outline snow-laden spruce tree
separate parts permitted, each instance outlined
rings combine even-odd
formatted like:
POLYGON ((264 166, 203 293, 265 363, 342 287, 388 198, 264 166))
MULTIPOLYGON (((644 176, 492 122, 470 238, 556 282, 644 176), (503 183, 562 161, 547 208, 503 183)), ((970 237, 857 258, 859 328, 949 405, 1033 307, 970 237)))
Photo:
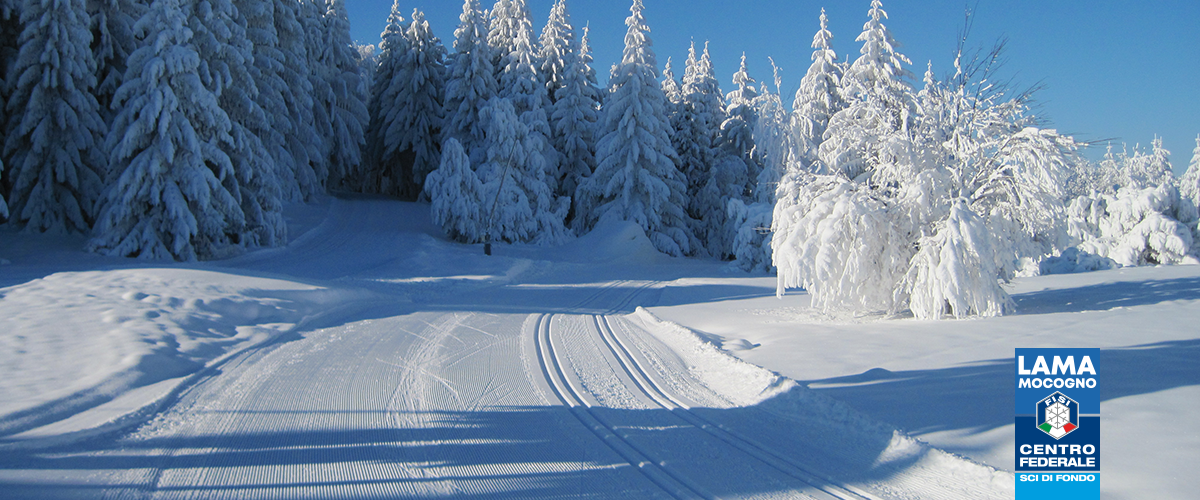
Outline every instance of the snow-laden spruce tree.
POLYGON ((563 223, 569 208, 569 199, 556 199, 549 183, 550 177, 545 156, 547 144, 526 121, 519 117, 512 100, 508 98, 495 97, 481 111, 481 116, 486 122, 486 161, 476 169, 483 186, 483 205, 486 241, 529 242, 540 244, 557 244, 566 240, 568 233, 563 223))
MULTIPOLYGON (((0 44, 0 131, 6 127, 7 119, 6 103, 10 92, 9 75, 8 75, 12 60, 16 58, 17 50, 17 40, 19 32, 19 16, 14 10, 13 0, 0 0, 0 44)), ((6 221, 9 215, 7 204, 5 198, 8 182, 5 172, 5 166, 0 153, 0 222, 6 221)))
POLYGON ((496 95, 498 86, 492 61, 492 51, 488 44, 488 26, 478 0, 464 0, 463 11, 460 17, 460 24, 455 32, 454 53, 450 57, 445 89, 442 136, 444 141, 450 138, 457 139, 470 158, 473 166, 484 161, 483 143, 485 132, 485 124, 478 114, 489 100, 496 95))
POLYGON ((557 182, 559 176, 559 155, 553 146, 549 118, 550 100, 546 93, 546 88, 538 74, 537 56, 532 45, 533 35, 532 23, 524 0, 512 0, 510 14, 516 25, 515 38, 509 46, 511 50, 502 56, 498 95, 511 101, 519 118, 528 128, 528 143, 537 150, 545 163, 543 167, 547 176, 546 180, 553 194, 558 191, 557 182))
POLYGON ((758 120, 753 132, 755 145, 754 156, 762 168, 756 181, 756 188, 752 194, 753 202, 774 205, 776 200, 775 193, 783 176, 791 167, 799 164, 797 157, 797 141, 792 129, 792 117, 790 111, 784 106, 781 91, 782 76, 780 70, 771 59, 773 69, 775 92, 771 91, 770 87, 765 83, 760 87, 760 94, 754 103, 758 120))
POLYGON ((280 90, 287 112, 287 117, 292 126, 285 136, 287 151, 291 157, 293 170, 281 176, 287 198, 293 200, 308 200, 325 191, 326 170, 323 149, 326 136, 319 135, 315 126, 313 86, 306 42, 308 36, 300 19, 301 3, 296 0, 274 0, 273 16, 277 45, 283 57, 279 72, 283 85, 280 90))
POLYGON ((556 93, 565 83, 565 74, 569 61, 569 52, 575 40, 575 33, 570 21, 570 17, 565 0, 556 0, 551 9, 550 15, 539 39, 539 48, 537 58, 540 63, 539 72, 546 87, 547 94, 552 102, 556 100, 556 93))
POLYGON ((688 212, 694 222, 693 233, 703 244, 703 250, 714 256, 723 257, 728 254, 730 246, 730 232, 726 225, 726 205, 729 199, 743 195, 747 166, 741 159, 731 156, 722 144, 721 125, 725 119, 723 97, 716 79, 707 45, 697 59, 694 43, 689 51, 688 64, 682 85, 683 99, 680 109, 680 128, 674 131, 673 141, 680 159, 679 165, 688 182, 688 212))
POLYGON ((688 179, 688 194, 693 197, 701 190, 708 181, 712 169, 720 152, 720 126, 724 119, 724 103, 706 45, 701 56, 697 55, 694 41, 690 46, 681 90, 682 98, 680 111, 683 116, 680 129, 676 130, 673 138, 680 161, 680 169, 688 179))
POLYGON ((1121 170, 1124 177, 1122 186, 1134 188, 1144 188, 1160 186, 1174 181, 1173 168, 1170 162, 1170 152, 1164 148, 1160 137, 1156 137, 1152 140, 1149 154, 1135 147, 1133 156, 1127 156, 1121 170))
POLYGON ((568 61, 564 72, 563 85, 557 90, 555 102, 551 109, 551 124, 554 132, 555 148, 560 154, 559 178, 557 182, 559 197, 573 197, 578 187, 595 170, 595 133, 599 115, 599 91, 595 73, 591 66, 592 59, 588 42, 588 29, 584 27, 581 37, 573 38, 566 56, 568 61))
POLYGON ((840 92, 843 70, 831 45, 833 35, 828 29, 828 20, 823 8, 820 17, 820 28, 814 36, 811 46, 814 50, 811 58, 812 62, 796 93, 792 108, 791 127, 796 136, 797 156, 807 169, 814 171, 824 171, 818 163, 818 152, 831 117, 847 105, 840 92))
POLYGON ((133 25, 145 12, 147 7, 144 2, 137 0, 88 0, 88 11, 91 16, 92 48, 97 70, 97 85, 93 93, 100 105, 101 115, 109 125, 116 112, 110 108, 113 94, 121 84, 128 57, 137 47, 138 41, 133 34, 133 25))
POLYGON ((657 249, 670 255, 683 255, 693 253, 693 241, 686 212, 686 181, 676 167, 676 155, 669 136, 671 132, 665 112, 666 99, 657 80, 657 63, 643 15, 644 7, 641 0, 634 0, 626 23, 628 27, 622 59, 615 69, 610 83, 611 93, 604 103, 599 129, 601 136, 597 145, 597 170, 578 189, 576 211, 581 229, 590 230, 599 222, 619 220, 635 222, 645 231, 657 249))
POLYGON ((291 134, 294 128, 284 96, 285 92, 290 92, 281 76, 285 55, 279 50, 274 18, 274 2, 253 0, 234 0, 233 4, 246 21, 246 37, 251 46, 251 60, 247 70, 257 90, 253 98, 255 104, 261 109, 265 122, 259 123, 245 123, 261 142, 271 161, 281 200, 293 199, 299 194, 295 184, 295 163, 287 147, 286 137, 291 134))
POLYGON ((1180 195, 1191 201, 1192 205, 1200 206, 1200 135, 1196 140, 1197 145, 1187 170, 1183 176, 1179 179, 1179 187, 1180 195))
POLYGON ((468 243, 477 243, 484 240, 486 229, 486 217, 490 214, 484 212, 484 188, 472 167, 469 159, 462 146, 456 138, 448 138, 442 148, 442 157, 439 167, 428 175, 424 188, 424 192, 431 202, 431 211, 434 223, 442 227, 448 236, 457 241, 468 243))
POLYGON ((445 50, 420 11, 414 10, 411 23, 405 34, 407 51, 397 56, 399 60, 394 69, 389 90, 385 95, 388 102, 382 107, 387 111, 380 118, 383 151, 379 178, 384 192, 398 195, 406 199, 416 199, 420 193, 426 177, 439 163, 439 136, 442 128, 445 84, 445 50))
POLYGON ((8 121, 4 151, 10 194, 11 221, 29 230, 82 233, 89 230, 95 216, 95 205, 103 187, 104 165, 100 145, 104 124, 99 112, 99 105, 92 93, 96 85, 96 65, 90 46, 89 20, 83 0, 44 1, 28 0, 21 7, 21 48, 9 72, 12 87, 7 102, 8 121))
POLYGON ((504 67, 503 60, 504 56, 512 52, 515 41, 523 23, 530 20, 529 12, 524 0, 497 0, 491 9, 487 13, 489 18, 488 43, 492 50, 492 57, 491 61, 498 79, 504 67))
POLYGON ((795 137, 791 130, 791 115, 784 105, 779 90, 782 80, 779 69, 774 67, 775 93, 764 83, 761 87, 761 91, 753 103, 757 120, 752 132, 755 143, 753 160, 762 166, 747 200, 730 199, 727 208, 728 223, 733 235, 731 254, 735 261, 734 265, 746 271, 767 272, 772 270, 771 228, 776 199, 775 195, 786 172, 799 169, 794 152, 795 137))
MULTIPOLYGON (((361 154, 368 117, 363 86, 358 69, 357 53, 352 46, 349 23, 344 0, 328 0, 321 2, 327 6, 322 19, 323 30, 316 65, 329 89, 328 100, 321 103, 328 118, 328 124, 331 135, 327 136, 328 166, 328 180, 333 185, 348 187, 361 183, 361 154)), ((427 162, 421 166, 428 169, 427 164, 435 161, 435 153, 421 159, 427 162)), ((419 187, 412 194, 419 193, 419 187)))
POLYGON ((235 194, 228 191, 220 181, 235 174, 227 155, 220 149, 220 142, 232 140, 228 134, 230 124, 215 95, 203 85, 199 73, 201 61, 191 42, 192 34, 178 0, 155 0, 133 31, 145 42, 129 57, 127 74, 113 101, 121 108, 106 140, 113 180, 104 193, 100 214, 88 249, 109 255, 158 259, 192 260, 219 257, 238 242, 227 230, 245 225, 235 194))
POLYGON ((364 163, 366 171, 361 187, 365 192, 385 192, 391 189, 384 186, 396 186, 399 175, 392 172, 400 159, 393 157, 397 152, 388 153, 386 133, 390 119, 396 115, 395 106, 404 81, 400 72, 400 64, 409 50, 406 34, 406 23, 398 0, 393 5, 381 36, 379 60, 371 85, 368 106, 368 125, 364 133, 364 163))
POLYGON ((670 107, 674 107, 682 103, 683 95, 680 83, 676 78, 673 70, 671 58, 668 58, 662 73, 662 78, 661 87, 670 107))
POLYGON ((370 86, 374 80, 375 75, 380 62, 379 55, 380 45, 368 43, 365 44, 355 41, 353 47, 357 53, 357 57, 360 79, 367 88, 366 94, 370 96, 370 86))
POLYGON ((187 24, 193 33, 192 42, 201 60, 199 72, 203 84, 218 97, 218 103, 230 118, 230 141, 221 143, 220 147, 228 155, 236 175, 222 179, 223 184, 239 200, 245 219, 245 227, 227 229, 231 233, 239 234, 239 243, 251 246, 274 246, 286 242, 286 226, 282 214, 282 193, 273 159, 260 137, 259 133, 269 133, 269 119, 256 100, 259 92, 253 70, 253 46, 247 35, 248 23, 230 0, 201 0, 193 4, 187 24))
MULTIPOLYGON (((828 173, 839 173, 853 180, 863 174, 872 174, 881 166, 904 164, 903 156, 908 152, 909 128, 916 113, 912 91, 906 80, 908 73, 903 64, 911 64, 907 57, 896 50, 897 44, 890 31, 883 23, 887 16, 880 0, 873 0, 863 31, 855 40, 863 43, 859 58, 844 72, 838 91, 848 103, 846 107, 831 116, 819 149, 819 159, 828 173)), ((886 182, 883 178, 875 182, 886 182)))
POLYGON ((758 116, 755 103, 758 97, 758 92, 753 85, 755 81, 748 74, 745 54, 743 53, 739 69, 733 76, 733 83, 737 88, 726 95, 725 121, 721 125, 723 144, 729 156, 741 159, 745 166, 746 175, 741 180, 743 188, 741 197, 745 198, 756 188, 758 176, 762 169, 753 154, 755 146, 753 133, 758 121, 758 116))

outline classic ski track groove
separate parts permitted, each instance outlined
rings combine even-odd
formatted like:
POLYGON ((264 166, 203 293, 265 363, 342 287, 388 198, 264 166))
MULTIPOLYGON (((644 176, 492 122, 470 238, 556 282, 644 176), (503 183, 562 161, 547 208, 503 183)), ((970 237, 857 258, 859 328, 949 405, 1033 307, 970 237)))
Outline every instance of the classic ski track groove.
POLYGON ((611 326, 607 315, 592 315, 593 325, 612 354, 640 391, 661 407, 687 424, 696 427, 765 464, 816 489, 804 492, 816 498, 828 498, 862 500, 879 500, 878 498, 851 486, 839 484, 814 473, 791 459, 774 452, 692 411, 690 406, 672 396, 659 384, 654 381, 637 361, 623 341, 618 338, 611 326))
POLYGON ((575 388, 563 370, 554 348, 550 325, 553 314, 543 314, 538 317, 535 333, 535 340, 540 365, 545 376, 556 397, 566 406, 582 425, 590 430, 606 445, 640 471, 651 481, 673 497, 679 499, 702 498, 711 500, 715 497, 701 490, 687 479, 655 462, 641 450, 596 417, 580 394, 580 390, 575 388))

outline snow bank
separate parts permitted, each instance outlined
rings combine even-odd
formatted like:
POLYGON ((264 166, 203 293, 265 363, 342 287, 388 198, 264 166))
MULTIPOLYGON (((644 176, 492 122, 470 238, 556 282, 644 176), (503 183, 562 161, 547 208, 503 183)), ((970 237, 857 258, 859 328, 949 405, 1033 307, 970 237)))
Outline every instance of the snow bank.
MULTIPOLYGON (((822 457, 822 467, 832 481, 851 487, 856 483, 889 497, 903 497, 903 492, 893 490, 894 483, 917 488, 933 498, 1010 498, 1015 484, 1013 474, 935 448, 840 401, 810 389, 787 377, 732 356, 704 337, 679 324, 662 320, 646 309, 640 307, 628 318, 640 324, 682 358, 689 371, 703 383, 736 406, 751 407, 772 414, 796 436, 802 437, 804 447, 822 457), (838 479, 838 469, 851 470, 857 466, 869 468, 888 480, 838 479)), ((789 439, 788 435, 776 434, 782 443, 789 439)), ((738 432, 754 432, 743 428, 738 432)))
POLYGON ((597 223, 594 229, 580 237, 551 251, 565 260, 581 260, 591 262, 611 262, 618 261, 647 264, 664 262, 668 257, 657 249, 641 227, 636 222, 607 219, 597 223))
MULTIPOLYGON (((228 353, 262 343, 291 330, 320 313, 351 298, 345 292, 287 281, 243 276, 221 272, 180 269, 133 269, 55 274, 21 285, 0 289, 0 317, 7 318, 0 326, 0 349, 11 354, 0 363, 0 435, 12 435, 49 424, 102 405, 138 389, 173 379, 180 381, 228 353)), ((103 424, 121 416, 109 411, 99 421, 79 422, 70 431, 103 424)), ((163 395, 161 390, 145 394, 146 404, 163 395)), ((138 402, 124 401, 129 411, 137 411, 138 402)))

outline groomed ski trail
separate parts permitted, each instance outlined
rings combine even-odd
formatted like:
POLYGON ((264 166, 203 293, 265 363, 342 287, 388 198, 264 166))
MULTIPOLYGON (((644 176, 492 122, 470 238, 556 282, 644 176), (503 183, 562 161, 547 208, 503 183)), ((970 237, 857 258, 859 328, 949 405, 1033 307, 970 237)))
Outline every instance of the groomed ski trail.
POLYGON ((425 223, 405 229, 419 206, 374 200, 336 200, 323 223, 285 249, 267 251, 226 263, 245 270, 367 288, 379 296, 315 328, 242 353, 187 389, 148 422, 128 432, 56 448, 19 450, 0 460, 0 496, 7 498, 233 499, 282 498, 839 498, 1002 498, 1011 494, 1011 476, 893 437, 885 426, 872 422, 865 434, 830 435, 829 430, 854 433, 862 417, 832 401, 791 398, 804 388, 724 355, 688 332, 661 323, 636 307, 653 303, 661 281, 604 279, 602 270, 580 284, 563 278, 581 267, 555 274, 550 263, 551 282, 522 287, 507 270, 529 268, 521 259, 472 260, 451 271, 503 277, 427 297, 404 287, 412 268, 401 265, 434 253, 452 261, 475 251, 431 238, 425 223))

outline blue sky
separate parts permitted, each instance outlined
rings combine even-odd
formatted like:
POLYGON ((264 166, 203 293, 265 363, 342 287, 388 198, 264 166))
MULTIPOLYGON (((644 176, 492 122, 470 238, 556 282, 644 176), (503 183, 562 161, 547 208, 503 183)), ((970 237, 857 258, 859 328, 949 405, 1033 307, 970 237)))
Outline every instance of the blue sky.
MULTIPOLYGON (((972 37, 975 45, 990 45, 1001 36, 1009 37, 1008 63, 1002 74, 1023 87, 1042 82, 1047 88, 1039 93, 1040 113, 1055 128, 1085 140, 1116 138, 1114 142, 1147 145, 1156 134, 1163 137, 1177 171, 1181 173, 1190 161, 1200 129, 1200 3, 1194 0, 1143 2, 1100 0, 978 0, 972 37)), ((701 44, 707 39, 723 91, 728 91, 741 54, 745 51, 752 76, 761 81, 772 78, 768 55, 783 69, 783 91, 789 102, 810 62, 810 45, 821 7, 827 9, 838 55, 856 57, 861 44, 854 41, 866 19, 870 1, 750 0, 735 2, 712 0, 643 0, 660 67, 673 57, 679 76, 691 39, 701 44)), ((962 0, 884 0, 884 8, 891 18, 886 23, 902 46, 899 50, 911 59, 916 81, 931 60, 939 77, 951 70, 955 42, 967 4, 962 0)), ((612 63, 619 61, 630 0, 567 0, 574 24, 590 23, 596 71, 604 80, 612 63)), ((393 0, 348 0, 352 36, 359 42, 378 42, 393 0)), ((399 0, 407 20, 415 7, 423 10, 436 33, 450 49, 462 4, 459 0, 399 0)), ((538 34, 554 0, 528 0, 538 34)), ((1094 160, 1103 153, 1103 147, 1085 153, 1094 160)))

